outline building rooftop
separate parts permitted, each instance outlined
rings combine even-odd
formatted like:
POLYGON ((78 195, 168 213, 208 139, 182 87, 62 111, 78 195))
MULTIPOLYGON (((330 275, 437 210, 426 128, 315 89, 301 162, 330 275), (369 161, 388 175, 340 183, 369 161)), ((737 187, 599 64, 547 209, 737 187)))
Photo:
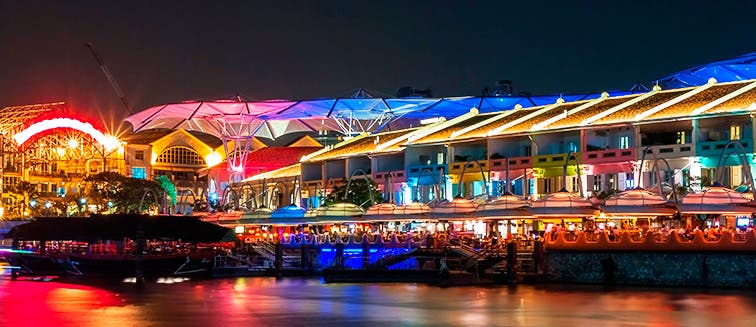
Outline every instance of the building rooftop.
POLYGON ((551 124, 544 126, 544 129, 557 129, 575 127, 579 126, 585 120, 607 110, 638 97, 640 94, 634 94, 632 95, 622 96, 614 98, 606 98, 592 105, 578 111, 568 112, 565 118, 558 120, 551 124))
POLYGON ((241 182, 245 182, 258 181, 266 179, 270 179, 290 177, 295 177, 301 175, 301 163, 296 164, 280 168, 253 176, 246 179, 241 182))
POLYGON ((379 144, 387 142, 396 138, 404 136, 412 131, 416 129, 417 128, 374 134, 363 134, 354 138, 335 145, 332 149, 325 151, 307 159, 308 162, 321 161, 339 158, 354 155, 368 154, 375 150, 379 144))
POLYGON ((471 126, 484 121, 497 115, 499 113, 490 113, 486 114, 479 114, 470 118, 466 119, 454 124, 434 133, 430 134, 412 142, 412 144, 426 144, 442 142, 452 139, 452 134, 457 131, 462 130, 463 128, 471 126))
POLYGON ((660 91, 640 101, 592 122, 591 125, 597 125, 617 123, 626 123, 634 121, 635 117, 649 109, 650 109, 691 91, 691 88, 686 88, 684 89, 680 89, 660 91))
MULTIPOLYGON (((756 110, 756 88, 752 88, 741 95, 717 105, 710 109, 702 113, 705 114, 717 114, 734 112, 739 111, 749 111, 756 110)), ((750 82, 754 82, 753 80, 750 82)))
MULTIPOLYGON (((545 108, 545 106, 538 106, 536 107, 515 109, 510 111, 506 111, 501 113, 496 113, 502 115, 501 118, 494 121, 489 124, 485 124, 474 128, 468 132, 458 135, 455 139, 466 139, 487 137, 488 133, 495 129, 510 123, 525 116, 536 112, 537 110, 545 108)), ((498 115, 493 115, 490 117, 494 117, 498 115)))
POLYGON ((512 134, 530 131, 535 125, 545 121, 546 120, 574 109, 589 102, 590 101, 579 101, 577 102, 573 102, 563 103, 556 105, 552 108, 540 114, 525 120, 498 133, 499 134, 512 134))
POLYGON ((749 82, 736 82, 732 83, 716 84, 679 102, 663 109, 645 118, 650 120, 686 116, 691 115, 695 109, 699 108, 713 101, 723 97, 749 84, 749 82))
POLYGON ((265 147, 249 152, 247 159, 246 169, 260 169, 268 171, 280 168, 280 167, 289 166, 299 162, 302 157, 323 148, 321 147, 265 147))

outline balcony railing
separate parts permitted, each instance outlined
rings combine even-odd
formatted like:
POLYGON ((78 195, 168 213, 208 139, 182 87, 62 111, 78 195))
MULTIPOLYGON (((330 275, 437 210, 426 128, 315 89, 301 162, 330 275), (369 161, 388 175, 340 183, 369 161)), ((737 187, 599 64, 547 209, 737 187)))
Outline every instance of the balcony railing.
MULTIPOLYGON (((435 165, 412 165, 407 167, 407 177, 411 177, 419 175, 422 170, 430 170, 434 172, 442 172, 446 171, 446 165, 444 164, 437 164, 435 165)), ((428 175, 428 172, 423 173, 428 175)))
MULTIPOLYGON (((567 159, 567 153, 562 153, 558 154, 540 155, 533 157, 533 167, 553 167, 562 166, 566 163, 567 159)), ((581 158, 581 153, 573 153, 570 157, 570 163, 574 163, 577 158, 581 158)))
POLYGON ((532 168, 532 158, 528 156, 526 157, 518 157, 499 159, 490 159, 490 171, 502 171, 506 170, 507 161, 508 161, 510 170, 517 170, 521 169, 532 168))
POLYGON ((401 170, 396 170, 398 171, 379 172, 373 173, 373 179, 376 183, 381 184, 386 182, 386 179, 390 179, 390 182, 393 183, 406 182, 405 171, 401 170))
POLYGON ((636 160, 636 151, 633 147, 628 149, 617 149, 594 151, 588 151, 584 152, 583 157, 583 163, 590 164, 594 164, 612 162, 619 162, 631 160, 636 160))
POLYGON ((454 162, 449 164, 449 173, 458 174, 465 170, 465 172, 477 171, 481 168, 484 171, 488 171, 488 162, 485 160, 477 160, 479 161, 461 162, 454 162), (464 169, 466 165, 466 170, 464 169))
MULTIPOLYGON (((649 154, 655 153, 658 158, 673 158, 690 156, 694 156, 694 150, 691 144, 674 144, 670 145, 665 145, 651 146, 647 152, 649 154)), ((640 151, 641 153, 644 151, 640 151)))
MULTIPOLYGON (((696 156, 719 156, 731 140, 722 140, 720 141, 705 141, 697 143, 696 148, 696 156)), ((747 153, 753 152, 753 144, 746 140, 739 140, 745 151, 747 153)), ((727 148, 734 149, 735 145, 732 144, 727 148)))

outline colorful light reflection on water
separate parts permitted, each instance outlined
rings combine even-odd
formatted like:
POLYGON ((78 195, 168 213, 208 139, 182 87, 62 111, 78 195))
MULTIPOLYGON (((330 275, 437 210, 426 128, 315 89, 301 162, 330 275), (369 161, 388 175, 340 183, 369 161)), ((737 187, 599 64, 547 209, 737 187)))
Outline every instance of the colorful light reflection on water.
POLYGON ((115 282, 106 287, 46 282, 0 280, 0 325, 5 326, 275 326, 349 325, 372 326, 689 326, 756 326, 756 295, 752 292, 622 288, 608 291, 600 287, 570 286, 464 287, 443 288, 412 284, 324 284, 316 279, 237 278, 173 283, 151 283, 141 290, 135 290, 133 284, 115 282))

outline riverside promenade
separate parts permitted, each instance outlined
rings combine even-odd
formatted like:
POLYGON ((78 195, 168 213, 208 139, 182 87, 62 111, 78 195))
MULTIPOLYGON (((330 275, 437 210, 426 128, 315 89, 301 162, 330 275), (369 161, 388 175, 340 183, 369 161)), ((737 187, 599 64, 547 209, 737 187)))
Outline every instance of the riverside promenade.
POLYGON ((752 231, 742 233, 722 232, 715 240, 709 239, 699 230, 687 237, 673 231, 666 235, 654 232, 644 234, 627 232, 612 240, 607 233, 573 232, 550 232, 540 239, 528 242, 512 240, 497 244, 486 244, 480 247, 470 246, 459 240, 451 239, 439 244, 436 238, 400 240, 396 235, 389 238, 350 235, 335 238, 314 236, 282 238, 278 243, 262 242, 251 248, 268 269, 250 270, 244 266, 238 269, 242 275, 245 270, 258 275, 323 275, 327 282, 392 282, 399 281, 454 285, 460 284, 511 283, 531 282, 540 283, 565 283, 691 287, 736 288, 756 288, 756 232, 752 231))

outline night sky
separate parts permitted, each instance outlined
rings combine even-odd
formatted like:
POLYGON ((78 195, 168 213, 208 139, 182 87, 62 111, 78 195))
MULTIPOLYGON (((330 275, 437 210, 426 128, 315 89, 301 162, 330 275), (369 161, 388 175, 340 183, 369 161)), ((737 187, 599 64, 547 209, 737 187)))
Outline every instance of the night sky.
POLYGON ((393 96, 399 87, 432 88, 434 96, 480 95, 481 89, 500 79, 513 79, 515 93, 526 91, 536 94, 573 93, 628 89, 636 82, 646 82, 691 66, 756 51, 756 1, 609 1, 552 3, 537 1, 263 1, 16 1, 0 0, 0 107, 65 100, 80 111, 124 118, 126 114, 118 97, 84 44, 92 41, 136 111, 164 103, 198 99, 230 99, 238 94, 247 99, 302 99, 347 96, 355 89, 364 88, 380 96, 393 96))

